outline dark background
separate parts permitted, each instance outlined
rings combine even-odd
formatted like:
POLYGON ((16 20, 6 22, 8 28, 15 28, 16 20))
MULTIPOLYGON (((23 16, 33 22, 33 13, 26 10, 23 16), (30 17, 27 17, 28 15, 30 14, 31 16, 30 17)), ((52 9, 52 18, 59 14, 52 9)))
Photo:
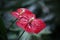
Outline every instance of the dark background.
POLYGON ((0 40, 19 40, 17 39, 22 40, 60 40, 60 5, 59 7, 60 2, 57 0, 0 0, 0 40), (39 18, 43 19, 46 24, 46 28, 40 33, 35 35, 36 34, 30 34, 26 32, 23 33, 24 30, 20 28, 17 27, 15 23, 16 18, 14 18, 11 14, 11 12, 17 10, 19 8, 27 8, 34 13, 37 17, 38 18, 39 18), (21 37, 21 35, 22 35, 22 36, 21 37))

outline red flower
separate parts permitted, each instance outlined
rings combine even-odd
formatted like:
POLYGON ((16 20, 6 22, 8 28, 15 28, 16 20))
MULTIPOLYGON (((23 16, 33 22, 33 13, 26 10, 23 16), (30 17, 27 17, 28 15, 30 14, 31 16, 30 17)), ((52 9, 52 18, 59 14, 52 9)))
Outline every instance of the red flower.
POLYGON ((45 24, 41 19, 37 19, 33 13, 27 9, 25 8, 20 8, 19 10, 18 8, 16 12, 12 12, 12 15, 16 17, 17 18, 19 19, 16 21, 16 25, 17 25, 26 31, 30 33, 38 33, 43 29, 44 29, 46 25, 45 24))
POLYGON ((34 14, 27 9, 23 8, 20 8, 19 10, 18 8, 16 12, 12 12, 12 15, 19 19, 23 17, 23 18, 27 18, 28 20, 32 17, 36 18, 35 17, 35 14, 34 14))
POLYGON ((36 34, 40 32, 41 30, 45 28, 46 25, 45 24, 41 19, 35 19, 30 22, 28 22, 28 20, 24 18, 22 18, 22 19, 17 21, 16 24, 20 27, 26 31, 30 33, 36 33, 36 34))

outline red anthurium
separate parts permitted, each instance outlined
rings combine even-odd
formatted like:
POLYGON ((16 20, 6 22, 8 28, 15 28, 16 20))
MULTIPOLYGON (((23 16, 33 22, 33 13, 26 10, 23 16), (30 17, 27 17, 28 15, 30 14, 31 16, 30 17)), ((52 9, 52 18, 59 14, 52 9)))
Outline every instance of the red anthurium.
POLYGON ((19 19, 16 21, 16 25, 17 25, 26 31, 30 33, 36 33, 37 34, 38 33, 45 28, 46 25, 45 24, 41 19, 38 19, 34 16, 36 15, 32 13, 32 12, 25 8, 19 8, 19 10, 18 8, 16 12, 12 12, 12 15, 16 17, 17 18, 19 19))
POLYGON ((22 19, 17 21, 16 24, 20 27, 26 31, 30 33, 36 33, 36 34, 40 32, 41 30, 45 28, 46 25, 45 24, 41 19, 33 19, 30 23, 28 20, 24 18, 22 18, 22 19))
POLYGON ((35 13, 34 15, 32 12, 25 8, 20 8, 19 10, 18 8, 16 12, 12 12, 12 15, 19 19, 23 17, 28 19, 28 20, 32 17, 36 18, 35 17, 35 13))

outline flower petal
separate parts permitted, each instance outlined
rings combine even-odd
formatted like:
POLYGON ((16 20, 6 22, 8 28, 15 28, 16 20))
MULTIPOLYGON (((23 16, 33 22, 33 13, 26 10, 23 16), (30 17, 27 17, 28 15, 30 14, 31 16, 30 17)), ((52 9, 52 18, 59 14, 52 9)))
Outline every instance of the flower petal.
POLYGON ((17 25, 22 28, 25 29, 25 26, 29 23, 27 22, 28 20, 26 18, 23 18, 19 19, 17 22, 16 20, 16 25, 17 25))
POLYGON ((32 26, 32 30, 34 33, 38 33, 45 28, 46 24, 40 19, 34 19, 31 24, 32 26))
POLYGON ((15 17, 18 18, 19 16, 20 15, 16 12, 12 12, 11 14, 15 17))

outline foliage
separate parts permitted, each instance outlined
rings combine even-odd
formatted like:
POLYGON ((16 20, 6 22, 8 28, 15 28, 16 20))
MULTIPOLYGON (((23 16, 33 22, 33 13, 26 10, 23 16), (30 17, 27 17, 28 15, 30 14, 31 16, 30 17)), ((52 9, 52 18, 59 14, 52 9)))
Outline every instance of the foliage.
POLYGON ((53 39, 59 40, 57 39, 59 37, 57 36, 57 38, 54 37, 55 34, 57 35, 58 34, 59 35, 58 33, 60 32, 58 30, 60 27, 58 25, 60 25, 59 23, 60 23, 59 21, 60 21, 59 19, 59 16, 60 16, 59 14, 59 10, 58 9, 59 9, 59 6, 58 5, 60 4, 57 2, 57 0, 0 0, 0 38, 1 40, 7 40, 8 39, 8 40, 53 40, 53 39), (22 30, 21 28, 17 27, 17 25, 15 23, 16 22, 16 18, 11 15, 11 12, 16 10, 16 9, 21 8, 21 7, 28 8, 29 10, 36 14, 37 18, 42 18, 45 22, 46 23, 46 28, 40 32, 39 34, 30 34, 30 33, 24 32, 24 30, 22 30), (52 36, 51 33, 52 33, 52 36), (56 32, 58 32, 56 33, 56 32), (58 4, 58 5, 57 4, 58 4), (57 25, 57 26, 56 25, 57 25), (56 28, 57 28, 57 29, 56 28), (56 29, 56 30, 55 30, 56 29), (57 30, 57 31, 56 30, 57 30), (52 33, 53 32, 53 33, 52 33), (53 34, 54 34, 54 35, 53 34))

